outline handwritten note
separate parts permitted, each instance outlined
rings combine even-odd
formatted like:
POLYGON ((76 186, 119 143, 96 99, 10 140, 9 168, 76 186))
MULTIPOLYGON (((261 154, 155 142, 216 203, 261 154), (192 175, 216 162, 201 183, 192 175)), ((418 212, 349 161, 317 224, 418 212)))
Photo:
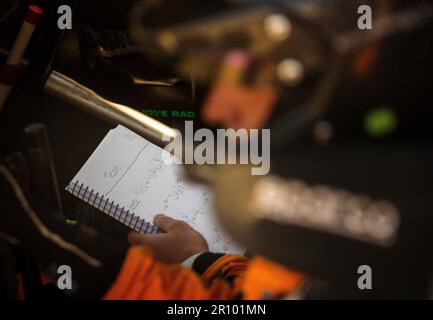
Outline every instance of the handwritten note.
POLYGON ((79 181, 120 206, 125 208, 141 219, 151 222, 156 214, 163 213, 176 219, 183 220, 203 235, 207 240, 210 250, 214 252, 239 253, 244 251, 222 231, 212 212, 212 194, 206 187, 188 182, 184 180, 181 167, 174 164, 168 165, 163 162, 163 154, 164 150, 124 127, 120 125, 109 132, 72 181, 79 181))

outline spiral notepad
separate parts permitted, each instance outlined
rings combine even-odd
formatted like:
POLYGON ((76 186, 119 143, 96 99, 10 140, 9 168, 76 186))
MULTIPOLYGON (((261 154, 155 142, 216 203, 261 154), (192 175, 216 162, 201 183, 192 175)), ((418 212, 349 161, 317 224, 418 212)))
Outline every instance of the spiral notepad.
POLYGON ((223 232, 214 217, 211 204, 211 195, 209 190, 205 187, 184 181, 181 168, 176 164, 168 165, 164 163, 163 156, 164 150, 124 127, 119 125, 108 133, 84 165, 66 188, 70 193, 138 232, 149 233, 157 233, 162 231, 151 223, 156 214, 163 213, 173 218, 185 221, 204 236, 208 243, 210 250, 215 252, 238 253, 243 251, 223 232))

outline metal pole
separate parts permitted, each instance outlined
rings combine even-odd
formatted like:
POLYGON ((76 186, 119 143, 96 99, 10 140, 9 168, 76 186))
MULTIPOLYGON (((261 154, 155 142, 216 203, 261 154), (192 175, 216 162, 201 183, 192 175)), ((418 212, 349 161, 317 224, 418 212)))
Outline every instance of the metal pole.
POLYGON ((75 106, 79 107, 86 111, 94 114, 108 122, 120 124, 132 130, 146 138, 160 145, 168 144, 168 139, 164 142, 161 137, 175 138, 176 131, 164 124, 130 107, 110 101, 100 96, 93 91, 70 78, 56 71, 52 71, 45 84, 45 90, 54 95, 69 102, 75 106))

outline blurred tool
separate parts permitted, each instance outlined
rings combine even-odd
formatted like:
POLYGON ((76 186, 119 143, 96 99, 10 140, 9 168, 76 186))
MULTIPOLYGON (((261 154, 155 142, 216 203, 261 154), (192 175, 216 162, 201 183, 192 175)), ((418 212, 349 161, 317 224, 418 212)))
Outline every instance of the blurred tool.
MULTIPOLYGON (((233 9, 227 12, 214 14, 159 28, 146 27, 146 18, 149 19, 150 8, 144 2, 135 6, 131 14, 130 31, 133 38, 137 43, 152 45, 166 55, 173 59, 173 67, 183 78, 192 72, 197 83, 202 85, 219 82, 221 63, 228 52, 235 50, 242 51, 248 59, 248 66, 242 74, 242 85, 249 86, 266 83, 268 87, 273 86, 280 94, 280 100, 287 99, 284 103, 286 107, 272 120, 272 149, 276 149, 296 139, 313 126, 313 122, 324 112, 334 91, 346 58, 333 50, 327 35, 307 17, 281 1, 273 1, 251 5, 244 3, 233 5, 233 9), (305 92, 309 95, 304 94, 299 99, 299 92, 305 92), (268 69, 264 80, 263 69, 268 69)), ((258 125, 261 121, 253 120, 252 126, 258 125)))
POLYGON ((235 2, 227 12, 210 13, 204 17, 185 19, 178 23, 159 23, 157 27, 147 22, 163 8, 164 1, 147 2, 142 0, 136 4, 131 12, 130 33, 136 43, 151 46, 173 60, 173 68, 185 78, 192 72, 197 84, 210 84, 215 82, 219 76, 219 69, 225 55, 232 50, 241 50, 250 58, 249 67, 243 78, 245 85, 254 84, 260 77, 260 65, 267 64, 273 66, 271 74, 271 83, 280 91, 282 108, 276 108, 274 115, 269 124, 272 129, 272 149, 278 149, 295 140, 313 128, 315 123, 326 111, 335 93, 336 86, 342 80, 345 64, 351 59, 351 55, 367 46, 376 45, 394 36, 422 28, 433 18, 433 7, 426 1, 415 1, 411 4, 400 8, 391 1, 366 0, 364 4, 370 5, 373 9, 373 30, 358 30, 356 26, 356 5, 343 0, 328 1, 279 1, 235 2))
POLYGON ((27 149, 30 170, 31 188, 41 201, 44 207, 42 211, 64 218, 61 201, 54 164, 47 131, 45 125, 39 123, 35 123, 26 127, 25 132, 27 136, 27 140, 28 150, 27 149))
POLYGON ((20 61, 36 27, 43 12, 41 8, 35 5, 29 5, 25 18, 14 44, 5 64, 0 72, 0 113, 4 105, 19 73, 19 67, 20 61))

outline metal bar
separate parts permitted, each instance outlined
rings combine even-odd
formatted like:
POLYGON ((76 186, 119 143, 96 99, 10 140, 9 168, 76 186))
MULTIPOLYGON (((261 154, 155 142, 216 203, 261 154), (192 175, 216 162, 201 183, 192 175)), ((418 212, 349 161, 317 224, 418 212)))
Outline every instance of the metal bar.
POLYGON ((161 146, 167 144, 169 139, 163 140, 163 136, 172 139, 176 136, 176 131, 164 124, 130 107, 110 101, 100 96, 93 91, 70 78, 56 71, 52 71, 45 84, 45 91, 65 100, 76 106, 81 108, 86 111, 94 114, 108 122, 112 123, 121 124, 147 139, 151 140, 161 146))

